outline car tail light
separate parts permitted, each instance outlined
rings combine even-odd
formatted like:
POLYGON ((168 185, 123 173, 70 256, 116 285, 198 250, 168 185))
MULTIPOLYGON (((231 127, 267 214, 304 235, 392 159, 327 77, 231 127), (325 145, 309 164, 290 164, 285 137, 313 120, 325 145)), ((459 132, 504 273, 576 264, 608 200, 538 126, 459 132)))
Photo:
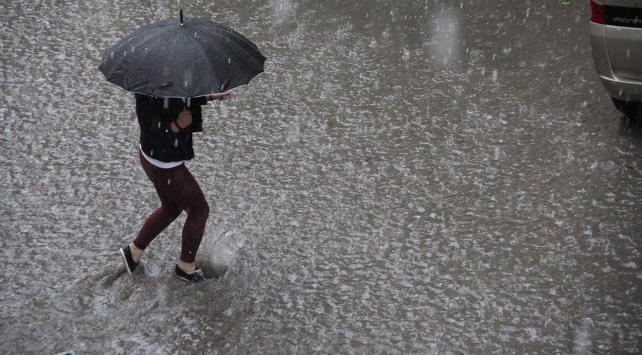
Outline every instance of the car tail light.
POLYGON ((592 13, 591 14, 591 21, 597 23, 602 24, 606 24, 606 16, 605 9, 604 5, 595 3, 595 2, 596 1, 592 0, 590 1, 592 13))

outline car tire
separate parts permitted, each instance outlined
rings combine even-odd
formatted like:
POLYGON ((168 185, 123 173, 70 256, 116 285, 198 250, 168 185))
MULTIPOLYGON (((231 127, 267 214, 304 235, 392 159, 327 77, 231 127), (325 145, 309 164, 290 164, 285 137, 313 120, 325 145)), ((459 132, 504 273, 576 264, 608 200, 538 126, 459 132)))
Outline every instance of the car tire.
POLYGON ((633 119, 642 117, 642 106, 639 102, 626 101, 622 100, 612 97, 612 100, 617 110, 623 113, 628 117, 633 119))

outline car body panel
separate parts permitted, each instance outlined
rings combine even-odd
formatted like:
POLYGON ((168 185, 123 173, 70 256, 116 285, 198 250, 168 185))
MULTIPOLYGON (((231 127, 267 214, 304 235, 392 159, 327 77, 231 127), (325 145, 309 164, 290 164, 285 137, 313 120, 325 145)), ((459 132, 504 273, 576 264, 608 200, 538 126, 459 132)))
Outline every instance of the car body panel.
POLYGON ((606 16, 606 24, 590 22, 589 28, 593 58, 596 69, 602 83, 612 97, 625 101, 642 102, 642 0, 594 0, 595 3, 604 5, 606 16))
POLYGON ((610 26, 605 26, 605 39, 608 56, 613 74, 624 79, 642 80, 642 29, 638 28, 620 27, 610 26))

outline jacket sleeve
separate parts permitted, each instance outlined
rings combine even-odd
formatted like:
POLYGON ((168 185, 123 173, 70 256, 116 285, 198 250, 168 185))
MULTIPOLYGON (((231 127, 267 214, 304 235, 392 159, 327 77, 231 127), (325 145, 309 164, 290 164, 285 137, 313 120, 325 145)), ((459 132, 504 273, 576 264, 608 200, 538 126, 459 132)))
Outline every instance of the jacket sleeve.
POLYGON ((203 132, 202 124, 203 122, 201 105, 207 105, 207 99, 204 95, 203 97, 198 97, 191 100, 190 110, 192 113, 192 123, 191 132, 203 132))
POLYGON ((206 96, 202 96, 200 97, 194 98, 195 102, 200 105, 207 105, 207 98, 206 96))

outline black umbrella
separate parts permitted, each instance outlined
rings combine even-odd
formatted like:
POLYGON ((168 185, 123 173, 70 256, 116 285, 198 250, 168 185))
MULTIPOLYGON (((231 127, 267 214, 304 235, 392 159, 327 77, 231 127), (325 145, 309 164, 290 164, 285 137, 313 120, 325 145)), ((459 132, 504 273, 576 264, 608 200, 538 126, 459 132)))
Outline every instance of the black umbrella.
POLYGON ((255 44, 237 32, 219 23, 209 20, 190 18, 183 19, 183 14, 181 9, 179 19, 167 19, 138 28, 104 53, 99 69, 105 76, 107 80, 129 91, 159 97, 168 97, 191 98, 222 92, 241 85, 248 84, 251 79, 264 71, 264 63, 266 59, 255 44))

